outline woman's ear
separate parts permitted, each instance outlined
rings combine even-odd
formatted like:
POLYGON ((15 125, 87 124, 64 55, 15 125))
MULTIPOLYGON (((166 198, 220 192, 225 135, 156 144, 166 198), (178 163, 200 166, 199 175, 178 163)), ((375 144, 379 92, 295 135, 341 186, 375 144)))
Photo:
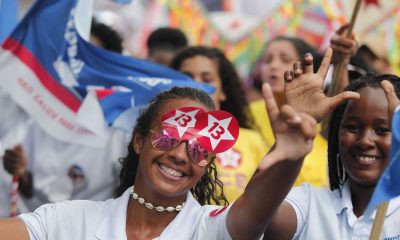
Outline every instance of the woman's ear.
POLYGON ((133 148, 136 154, 140 154, 141 149, 143 141, 143 137, 142 134, 137 131, 135 131, 133 135, 133 148))

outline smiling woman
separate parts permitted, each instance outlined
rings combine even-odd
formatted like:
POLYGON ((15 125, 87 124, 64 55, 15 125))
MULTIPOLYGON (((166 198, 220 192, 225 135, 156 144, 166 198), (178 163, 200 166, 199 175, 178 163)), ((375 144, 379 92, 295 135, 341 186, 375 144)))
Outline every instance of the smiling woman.
MULTIPOLYGON (((400 78, 393 75, 366 75, 351 83, 345 88, 344 92, 351 100, 345 102, 337 96, 329 98, 324 95, 322 89, 318 89, 317 84, 324 79, 326 72, 321 71, 326 58, 330 58, 331 51, 329 48, 318 73, 313 74, 311 57, 306 55, 304 68, 300 68, 295 64, 291 73, 287 72, 285 79, 287 88, 309 96, 319 96, 312 101, 306 101, 305 108, 309 110, 316 119, 320 119, 330 111, 333 102, 343 101, 332 113, 328 142, 328 160, 330 189, 319 189, 309 184, 305 184, 291 190, 283 203, 279 206, 264 235, 265 239, 317 239, 321 236, 329 236, 329 239, 368 239, 375 215, 369 217, 363 216, 379 179, 382 175, 388 163, 392 132, 391 131, 391 117, 399 102, 400 92, 400 78)), ((380 238, 385 239, 400 234, 400 198, 391 199, 380 238)))
POLYGON ((65 201, 41 206, 33 213, 20 215, 17 219, 7 220, 0 220, 0 237, 11 240, 44 239, 68 240, 73 239, 161 239, 259 239, 272 215, 276 200, 281 202, 292 185, 304 157, 312 147, 312 140, 316 133, 316 124, 314 119, 307 114, 295 112, 289 105, 278 111, 270 88, 265 86, 265 99, 271 109, 276 109, 270 113, 277 140, 276 145, 262 160, 258 171, 250 181, 244 193, 230 206, 204 205, 212 202, 224 204, 226 202, 215 167, 215 152, 224 151, 235 143, 238 131, 237 122, 228 113, 220 111, 209 111, 214 109, 213 101, 206 93, 192 88, 175 88, 159 94, 140 115, 128 146, 128 155, 122 160, 123 166, 120 176, 120 185, 116 192, 117 198, 102 202, 82 201, 65 201), (280 181, 280 187, 276 189, 271 188, 276 184, 273 176, 280 176, 290 174, 280 181), (225 147, 219 147, 223 142, 225 147))

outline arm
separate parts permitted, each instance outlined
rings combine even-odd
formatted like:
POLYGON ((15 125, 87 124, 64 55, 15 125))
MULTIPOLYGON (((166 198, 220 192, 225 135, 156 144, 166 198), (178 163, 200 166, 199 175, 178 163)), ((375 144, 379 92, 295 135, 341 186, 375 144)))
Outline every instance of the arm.
POLYGON ((29 237, 28 232, 24 224, 20 219, 16 218, 12 219, 0 219, 0 235, 2 239, 13 240, 29 240, 29 237))
POLYGON ((26 168, 26 157, 23 150, 22 145, 18 145, 13 148, 15 149, 10 149, 6 150, 3 157, 3 161, 4 167, 8 173, 14 176, 19 176, 19 190, 22 195, 28 198, 33 197, 33 182, 32 175, 26 168))
POLYGON ((291 105, 297 112, 305 112, 311 115, 319 122, 337 106, 348 100, 360 98, 358 93, 346 91, 331 97, 327 97, 324 92, 323 83, 327 73, 332 55, 332 49, 329 47, 325 54, 320 67, 317 73, 313 73, 313 58, 311 54, 306 54, 304 58, 304 66, 299 62, 295 63, 292 71, 285 72, 285 96, 287 103, 291 105))
POLYGON ((298 113, 289 106, 285 105, 279 110, 273 97, 271 88, 268 84, 264 84, 263 89, 263 94, 267 105, 267 109, 276 139, 275 145, 259 164, 259 170, 252 178, 247 186, 243 195, 234 203, 229 212, 227 222, 228 231, 234 239, 258 239, 263 233, 268 225, 268 229, 277 234, 273 237, 292 237, 296 229, 296 216, 294 211, 288 203, 282 203, 292 186, 301 168, 304 157, 312 148, 312 140, 316 134, 316 121, 309 115, 302 113, 298 113))

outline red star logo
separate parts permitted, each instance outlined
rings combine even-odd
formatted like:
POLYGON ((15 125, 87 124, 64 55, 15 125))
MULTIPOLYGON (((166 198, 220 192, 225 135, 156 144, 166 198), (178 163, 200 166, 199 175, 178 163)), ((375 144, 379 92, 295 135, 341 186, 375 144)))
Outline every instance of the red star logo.
POLYGON ((220 153, 217 154, 217 160, 220 165, 224 168, 230 168, 235 169, 239 167, 241 165, 242 155, 241 153, 233 148, 230 149, 224 152, 220 153))
POLYGON ((364 0, 365 4, 366 7, 371 4, 374 5, 378 6, 379 8, 379 2, 378 1, 380 0, 364 0))

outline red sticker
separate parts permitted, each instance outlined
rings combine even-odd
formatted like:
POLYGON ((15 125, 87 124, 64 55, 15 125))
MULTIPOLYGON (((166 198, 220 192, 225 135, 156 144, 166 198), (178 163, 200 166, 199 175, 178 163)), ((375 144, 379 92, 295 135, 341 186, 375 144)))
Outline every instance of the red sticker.
POLYGON ((187 140, 191 139, 196 138, 197 130, 196 126, 198 125, 198 119, 201 119, 204 114, 205 116, 205 112, 203 109, 195 107, 186 107, 182 108, 176 109, 165 114, 161 117, 162 125, 163 129, 165 130, 175 138, 182 140, 187 140))
POLYGON ((216 209, 210 212, 209 216, 211 217, 215 217, 219 215, 225 211, 227 207, 225 205, 224 207, 216 209))
POLYGON ((194 107, 186 107, 175 109, 163 115, 161 119, 163 129, 176 139, 183 140, 188 140, 196 138, 200 145, 209 152, 217 153, 224 152, 232 147, 237 140, 239 133, 239 126, 237 121, 233 115, 228 112, 219 110, 207 112, 200 108, 194 107))
POLYGON ((211 152, 218 153, 223 152, 231 148, 235 143, 238 137, 239 133, 239 126, 237 120, 233 116, 233 115, 225 111, 210 111, 205 114, 204 119, 199 119, 199 124, 202 128, 197 134, 199 135, 197 139, 200 145, 207 150, 211 152))

